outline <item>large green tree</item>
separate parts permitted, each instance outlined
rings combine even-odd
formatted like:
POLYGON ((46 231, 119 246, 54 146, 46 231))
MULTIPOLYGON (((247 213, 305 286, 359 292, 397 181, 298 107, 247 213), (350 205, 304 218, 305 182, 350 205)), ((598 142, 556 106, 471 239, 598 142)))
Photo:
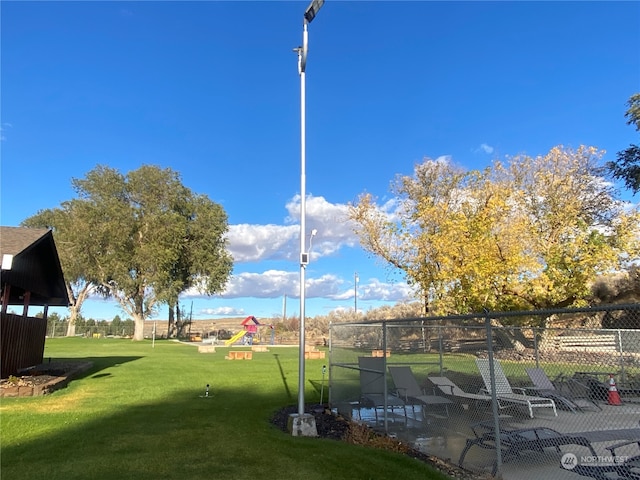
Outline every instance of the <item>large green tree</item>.
POLYGON ((76 322, 81 314, 82 307, 84 302, 95 288, 91 280, 92 276, 91 270, 92 264, 88 255, 88 249, 82 247, 90 237, 90 233, 87 229, 87 223, 73 212, 73 205, 69 202, 63 202, 59 208, 43 210, 23 221, 22 226, 48 228, 52 229, 64 275, 67 292, 70 301, 69 308, 70 314, 67 326, 67 336, 75 336, 76 322))
MULTIPOLYGON (((640 192, 640 146, 636 144, 632 144, 627 148, 617 153, 616 161, 609 162, 607 166, 612 176, 615 178, 623 181, 626 187, 630 189, 634 194, 640 192)), ((627 103, 628 109, 625 114, 628 125, 635 125, 636 131, 640 131, 640 93, 631 96, 627 103)))
POLYGON ((99 166, 90 171, 85 178, 71 180, 78 196, 63 205, 70 216, 63 225, 67 229, 77 223, 82 225, 83 236, 76 238, 74 249, 82 254, 85 264, 85 275, 100 293, 114 298, 135 324, 134 340, 143 340, 144 321, 152 315, 161 304, 177 305, 179 295, 192 287, 205 294, 212 294, 222 291, 232 270, 232 259, 226 247, 227 217, 223 208, 205 196, 195 194, 183 185, 177 171, 146 165, 125 175, 109 167, 99 166))
POLYGON ((485 308, 496 310, 555 308, 582 304, 590 295, 590 286, 599 274, 615 271, 639 255, 639 219, 637 211, 624 208, 602 178, 601 152, 587 146, 573 150, 555 147, 546 155, 533 158, 525 155, 516 156, 504 162, 497 161, 483 171, 467 171, 444 161, 427 160, 415 166, 414 176, 398 176, 391 187, 395 198, 381 207, 371 195, 365 194, 349 210, 361 243, 366 250, 404 272, 408 281, 416 287, 432 312, 441 314, 478 312, 485 308))

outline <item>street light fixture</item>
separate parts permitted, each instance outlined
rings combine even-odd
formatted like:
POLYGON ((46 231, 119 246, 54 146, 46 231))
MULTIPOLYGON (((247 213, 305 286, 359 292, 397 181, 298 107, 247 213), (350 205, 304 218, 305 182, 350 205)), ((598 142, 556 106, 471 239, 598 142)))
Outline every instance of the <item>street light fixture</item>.
MULTIPOLYGON (((305 266, 309 263, 310 259, 310 254, 312 246, 313 237, 317 234, 317 229, 312 229, 310 236, 309 243, 309 247, 307 251, 305 252, 301 252, 300 257, 300 264, 305 266)), ((301 248, 304 249, 304 247, 301 248)))
MULTIPOLYGON (((298 70, 300 78, 301 132, 301 150, 300 154, 301 162, 300 193, 301 198, 300 204, 300 301, 299 350, 298 410, 298 415, 291 415, 291 431, 294 436, 317 436, 317 432, 314 415, 305 415, 305 397, 304 393, 305 383, 305 277, 306 266, 309 262, 309 252, 305 250, 306 234, 306 108, 305 100, 306 94, 305 76, 308 47, 308 25, 315 17, 324 3, 324 0, 313 0, 304 12, 303 21, 303 45, 294 49, 298 56, 298 70)), ((310 244, 313 236, 318 232, 314 229, 311 233, 310 244)))
POLYGON ((304 15, 304 19, 305 19, 307 23, 312 23, 311 22, 315 17, 318 12, 323 5, 325 0, 313 0, 309 5, 305 11, 304 15))

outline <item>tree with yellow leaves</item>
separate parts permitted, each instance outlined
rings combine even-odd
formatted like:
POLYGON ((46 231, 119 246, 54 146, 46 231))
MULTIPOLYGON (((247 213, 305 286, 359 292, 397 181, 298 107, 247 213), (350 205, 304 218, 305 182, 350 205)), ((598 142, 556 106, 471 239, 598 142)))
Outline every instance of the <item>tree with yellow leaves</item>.
POLYGON ((349 211, 363 248, 404 273, 408 282, 417 287, 430 312, 438 314, 479 312, 484 308, 495 311, 568 307, 584 304, 589 296, 590 288, 599 274, 618 270, 640 255, 640 219, 638 211, 617 200, 612 189, 602 178, 602 152, 592 147, 581 147, 576 150, 556 147, 544 156, 532 157, 522 155, 495 162, 483 171, 466 171, 446 161, 427 159, 415 167, 413 176, 398 176, 392 184, 394 200, 380 206, 370 194, 362 194, 349 211))

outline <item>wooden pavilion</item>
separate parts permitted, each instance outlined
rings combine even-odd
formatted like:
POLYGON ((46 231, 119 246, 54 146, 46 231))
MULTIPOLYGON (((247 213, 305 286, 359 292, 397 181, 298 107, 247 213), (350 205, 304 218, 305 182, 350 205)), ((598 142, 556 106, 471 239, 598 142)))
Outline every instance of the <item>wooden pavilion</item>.
POLYGON ((0 336, 1 378, 16 374, 21 370, 42 363, 49 306, 68 306, 69 302, 67 290, 59 258, 51 230, 21 227, 0 227, 0 256, 2 260, 0 276, 1 287, 0 336), (42 318, 29 317, 29 306, 44 306, 42 318), (7 311, 9 306, 17 306, 23 310, 21 314, 7 311))

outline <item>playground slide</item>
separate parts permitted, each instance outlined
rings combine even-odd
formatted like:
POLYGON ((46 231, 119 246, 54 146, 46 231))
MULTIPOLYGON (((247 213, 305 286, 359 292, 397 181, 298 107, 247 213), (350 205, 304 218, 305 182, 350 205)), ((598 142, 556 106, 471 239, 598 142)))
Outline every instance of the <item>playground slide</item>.
POLYGON ((225 341, 225 346, 228 346, 234 343, 246 334, 246 330, 242 330, 231 338, 225 341))

